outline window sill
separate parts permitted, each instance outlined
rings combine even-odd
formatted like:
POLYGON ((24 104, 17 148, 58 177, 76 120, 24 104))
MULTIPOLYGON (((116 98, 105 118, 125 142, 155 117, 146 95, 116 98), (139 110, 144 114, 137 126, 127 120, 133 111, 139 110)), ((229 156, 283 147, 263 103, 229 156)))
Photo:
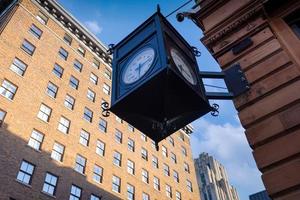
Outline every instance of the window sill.
POLYGON ((17 179, 15 179, 16 182, 20 184, 29 188, 32 188, 32 186, 21 181, 17 179))
MULTIPOLYGON (((45 121, 41 119, 38 117, 37 118, 38 120, 44 123, 49 124, 49 121, 45 121)), ((50 117, 49 116, 49 118, 50 118, 50 117)))
POLYGON ((43 191, 40 192, 45 195, 54 199, 56 199, 56 196, 54 196, 43 191))
POLYGON ((74 169, 72 170, 79 174, 85 177, 87 177, 87 175, 77 171, 74 169))
POLYGON ((1 96, 8 100, 8 101, 13 102, 13 99, 10 99, 5 96, 1 94, 1 96))
POLYGON ((63 162, 58 160, 54 159, 50 156, 51 160, 52 160, 58 164, 61 165, 63 165, 63 162))
POLYGON ((34 148, 31 146, 27 144, 26 145, 27 147, 39 153, 43 152, 42 151, 34 148))

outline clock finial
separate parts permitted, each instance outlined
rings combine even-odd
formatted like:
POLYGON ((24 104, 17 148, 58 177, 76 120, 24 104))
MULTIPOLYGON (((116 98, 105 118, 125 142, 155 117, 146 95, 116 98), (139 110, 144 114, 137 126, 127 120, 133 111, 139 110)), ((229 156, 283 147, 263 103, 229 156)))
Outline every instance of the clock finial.
POLYGON ((161 5, 157 4, 157 13, 160 13, 160 6, 161 5))

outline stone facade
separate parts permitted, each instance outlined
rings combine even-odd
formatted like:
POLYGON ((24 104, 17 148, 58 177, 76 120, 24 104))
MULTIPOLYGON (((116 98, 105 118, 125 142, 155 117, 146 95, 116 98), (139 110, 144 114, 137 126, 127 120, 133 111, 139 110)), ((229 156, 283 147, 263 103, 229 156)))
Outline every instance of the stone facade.
POLYGON ((234 64, 239 63, 245 74, 250 84, 250 90, 234 99, 234 103, 236 108, 250 146, 253 150, 253 155, 259 169, 262 173, 262 179, 270 197, 275 200, 300 199, 300 160, 299 156, 300 150, 300 133, 299 129, 300 121, 299 113, 300 109, 299 99, 300 81, 300 64, 299 15, 300 2, 293 0, 286 1, 264 0, 198 0, 200 8, 193 16, 194 21, 203 30, 204 36, 201 40, 224 70, 229 68, 234 64), (246 38, 253 42, 235 54, 232 49, 241 47, 246 38))
MULTIPOLYGON (((127 184, 134 186, 134 193, 135 199, 142 199, 143 195, 148 194, 150 199, 155 200, 171 199, 166 196, 166 185, 170 186, 173 199, 193 200, 199 197, 190 145, 189 136, 183 131, 179 131, 172 135, 173 145, 170 137, 160 143, 158 152, 150 139, 144 138, 141 132, 134 130, 125 122, 121 122, 112 114, 107 119, 102 116, 101 104, 103 100, 109 102, 111 98, 106 89, 111 85, 110 75, 111 71, 110 63, 111 57, 106 54, 107 48, 75 20, 55 1, 21 0, 6 18, 0 37, 0 98, 0 115, 1 119, 0 136, 0 199, 32 200, 37 199, 69 199, 72 184, 81 189, 80 198, 85 200, 90 199, 92 194, 104 200, 127 199, 127 184), (58 178, 53 196, 44 191, 46 172, 53 174, 58 178), (28 183, 20 174, 22 160, 34 165, 34 170, 28 183), (61 162, 52 158, 54 142, 65 146, 61 162), (52 109, 49 120, 45 122, 38 117, 42 103, 52 109), (86 160, 82 174, 74 169, 77 155, 83 156, 86 160), (97 183, 93 178, 95 164, 103 169, 103 177, 101 183, 97 183), (112 179, 114 175, 120 178, 120 192, 112 191, 112 179), (102 141, 105 145, 105 151, 104 156, 99 156, 96 152, 97 141, 102 141), (72 96, 75 100, 74 109, 67 109, 65 101, 67 95, 72 96), (113 165, 113 156, 115 151, 121 153, 121 166, 113 165), (84 111, 85 107, 94 113, 91 122, 84 119, 84 111), (27 66, 21 70, 11 66, 16 58, 27 66), (134 176, 127 172, 127 160, 134 161, 134 176), (62 76, 58 77, 53 71, 55 63, 63 68, 62 76), (80 82, 77 89, 70 87, 70 76, 74 77, 80 82), (83 145, 80 141, 87 141, 79 135, 82 130, 90 134, 87 144, 83 145), (66 123, 60 123, 62 117, 70 121, 67 133, 63 133, 59 130, 66 128, 66 123), (100 130, 99 122, 101 118, 107 121, 106 132, 100 130), (149 184, 142 181, 142 169, 148 171, 149 184), (42 134, 43 138, 38 145, 37 138, 32 135, 33 130, 42 134), (58 53, 61 47, 68 53, 66 61, 58 53), (116 142, 116 129, 122 133, 122 143, 116 142), (147 161, 140 156, 142 148, 147 149, 148 157, 147 161), (128 150, 128 142, 131 138, 135 143, 133 152, 128 150), (88 89, 94 92, 95 100, 91 101, 87 96, 88 89), (74 64, 75 59, 82 64, 82 70, 75 69, 74 64), (66 33, 73 39, 70 45, 63 39, 66 33), (53 93, 53 87, 46 91, 50 82, 58 87, 57 91, 53 93), (154 189, 154 176, 159 179, 159 189, 154 189), (169 166, 170 176, 164 175, 164 164, 169 166), (22 47, 25 40, 36 48, 30 56, 31 47, 26 44, 22 47), (152 160, 154 156, 158 158, 158 168, 153 166, 152 160), (162 144, 167 148, 167 156, 162 156, 162 144), (91 79, 91 73, 98 77, 97 85, 91 79), (178 172, 179 182, 175 182, 174 171, 178 172), (7 89, 7 82, 16 86, 16 91, 11 87, 7 89), (188 191, 187 180, 191 183, 192 191, 188 191), (94 63, 94 58, 100 62, 99 69, 94 63), (85 50, 84 56, 78 50, 79 46, 85 50), (46 24, 42 23, 44 16, 48 20, 46 24), (33 23, 37 29, 30 31, 33 23), (183 166, 189 166, 189 170, 185 170, 183 166), (32 149, 33 144, 40 147, 32 149), (176 163, 172 158, 176 154, 176 163), (185 148, 186 155, 182 154, 185 148)), ((27 173, 32 173, 26 167, 27 173)))
POLYGON ((197 180, 201 197, 202 200, 239 200, 239 198, 236 189, 231 185, 230 185, 228 177, 224 166, 211 156, 206 153, 201 153, 198 158, 194 159, 194 163, 196 172, 197 180))

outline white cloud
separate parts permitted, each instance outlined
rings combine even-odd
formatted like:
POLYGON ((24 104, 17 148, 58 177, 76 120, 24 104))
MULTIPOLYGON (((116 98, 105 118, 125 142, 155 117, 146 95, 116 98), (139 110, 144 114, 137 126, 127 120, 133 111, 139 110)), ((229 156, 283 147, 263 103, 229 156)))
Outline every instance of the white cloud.
POLYGON ((84 22, 85 26, 93 33, 96 34, 96 35, 101 33, 103 29, 99 24, 97 21, 88 21, 84 22))
POLYGON ((230 180, 230 183, 236 187, 239 193, 240 199, 248 199, 248 195, 259 191, 263 189, 263 185, 260 177, 260 173, 256 167, 252 154, 244 133, 244 129, 239 125, 235 126, 229 123, 222 124, 220 125, 212 123, 203 118, 202 118, 197 121, 193 123, 194 128, 194 132, 191 137, 191 143, 194 157, 196 157, 202 152, 206 152, 214 157, 225 166, 230 180))

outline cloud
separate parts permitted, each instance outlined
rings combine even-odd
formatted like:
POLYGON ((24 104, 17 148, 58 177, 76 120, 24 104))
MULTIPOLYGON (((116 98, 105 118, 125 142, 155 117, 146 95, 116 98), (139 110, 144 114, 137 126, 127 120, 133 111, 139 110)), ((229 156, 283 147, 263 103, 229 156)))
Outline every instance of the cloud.
POLYGON ((93 33, 96 34, 96 35, 101 33, 103 29, 99 24, 98 22, 93 20, 94 21, 85 21, 84 23, 87 28, 93 33))
POLYGON ((264 189, 260 176, 261 175, 257 168, 252 155, 251 150, 244 134, 244 129, 239 125, 233 125, 229 123, 219 124, 215 124, 203 118, 193 123, 195 132, 192 134, 191 143, 194 157, 198 157, 199 153, 206 152, 210 154, 226 167, 230 183, 237 188, 240 198, 241 199, 248 199, 248 195, 264 189))

